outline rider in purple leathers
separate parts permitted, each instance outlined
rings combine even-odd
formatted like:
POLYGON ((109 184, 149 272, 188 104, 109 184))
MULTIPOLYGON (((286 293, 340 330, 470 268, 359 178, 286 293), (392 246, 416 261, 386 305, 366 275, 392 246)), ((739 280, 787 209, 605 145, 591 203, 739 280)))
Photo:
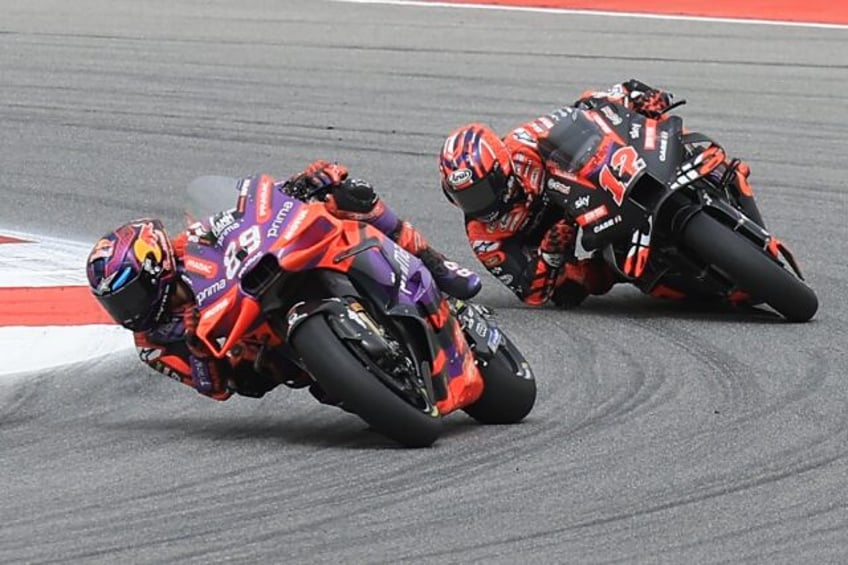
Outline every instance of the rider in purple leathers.
MULTIPOLYGON (((258 398, 279 384, 295 387, 310 386, 310 390, 321 402, 330 402, 322 390, 292 362, 283 356, 270 353, 232 367, 213 357, 194 335, 199 315, 193 292, 186 281, 183 262, 188 235, 185 231, 170 240, 160 220, 140 219, 126 224, 107 234, 96 243, 87 260, 87 276, 92 293, 117 323, 133 331, 140 358, 154 369, 196 389, 200 393, 217 400, 225 400, 235 393, 258 398)), ((323 200, 328 210, 337 217, 367 222, 387 235, 404 249, 421 259, 431 273, 438 288, 450 296, 467 300, 479 291, 481 283, 477 275, 451 262, 430 246, 421 234, 407 222, 400 219, 375 193, 371 185, 362 180, 349 178, 345 166, 317 160, 302 172, 274 186, 302 200, 323 200)), ((444 413, 473 402, 483 389, 478 371, 462 371, 471 354, 464 343, 448 349, 463 360, 449 368, 449 396, 439 408, 444 413)), ((443 346, 456 335, 452 327, 443 332, 443 346)), ((437 313, 438 319, 448 316, 437 313)))

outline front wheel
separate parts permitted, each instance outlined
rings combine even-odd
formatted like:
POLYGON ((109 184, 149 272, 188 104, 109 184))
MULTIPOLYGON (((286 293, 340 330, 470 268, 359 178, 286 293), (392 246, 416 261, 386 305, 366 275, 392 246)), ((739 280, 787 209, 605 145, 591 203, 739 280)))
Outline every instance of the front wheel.
POLYGON ((726 275, 734 284, 754 297, 766 303, 790 321, 803 322, 813 317, 818 307, 818 300, 814 292, 793 274, 747 239, 705 213, 701 212, 691 218, 683 230, 682 239, 686 246, 707 262, 726 275))
POLYGON ((536 396, 536 383, 528 363, 510 340, 504 334, 502 343, 493 357, 486 361, 480 361, 478 366, 484 379, 484 390, 480 398, 473 404, 463 409, 469 416, 484 424, 512 424, 523 420, 534 407, 536 396))
MULTIPOLYGON (((364 351, 355 354, 351 349, 356 346, 354 342, 349 342, 350 348, 332 331, 325 316, 313 315, 301 322, 290 338, 292 345, 303 361, 308 371, 318 382, 330 397, 341 402, 345 409, 355 413, 380 433, 407 447, 426 447, 432 445, 442 433, 442 421, 438 412, 427 400, 417 407, 402 397, 400 389, 392 390, 379 377, 389 378, 385 375, 377 375, 383 370, 375 363, 370 363, 364 351)), ((420 367, 425 367, 427 363, 416 363, 412 362, 420 367)), ((430 375, 418 375, 424 379, 429 379, 430 375)), ((420 390, 421 395, 426 395, 426 391, 420 390)))

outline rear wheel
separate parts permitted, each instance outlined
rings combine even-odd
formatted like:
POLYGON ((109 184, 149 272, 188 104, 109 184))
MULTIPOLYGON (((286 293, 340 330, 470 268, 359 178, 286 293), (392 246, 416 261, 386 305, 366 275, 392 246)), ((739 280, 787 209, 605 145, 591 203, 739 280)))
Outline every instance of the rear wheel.
POLYGON ((331 398, 341 402, 345 409, 355 413, 380 433, 407 447, 426 447, 432 445, 442 433, 441 417, 430 400, 428 391, 420 385, 431 378, 426 371, 427 364, 416 360, 415 355, 407 351, 408 370, 416 372, 415 378, 405 379, 369 357, 365 350, 357 350, 355 341, 343 341, 333 332, 324 316, 314 315, 302 321, 290 338, 292 345, 301 357, 309 372, 331 398))
POLYGON ((809 320, 817 312, 818 302, 816 295, 807 285, 765 252, 757 247, 750 241, 705 213, 701 212, 690 219, 683 231, 682 238, 684 243, 702 259, 722 272, 735 284, 753 297, 766 303, 790 321, 801 322, 809 320))
POLYGON ((505 343, 500 346, 495 355, 484 365, 481 361, 479 368, 484 380, 484 390, 480 398, 473 404, 463 409, 466 413, 479 422, 486 424, 511 424, 519 422, 527 416, 534 406, 536 397, 536 384, 528 363, 513 344, 504 336, 505 343))

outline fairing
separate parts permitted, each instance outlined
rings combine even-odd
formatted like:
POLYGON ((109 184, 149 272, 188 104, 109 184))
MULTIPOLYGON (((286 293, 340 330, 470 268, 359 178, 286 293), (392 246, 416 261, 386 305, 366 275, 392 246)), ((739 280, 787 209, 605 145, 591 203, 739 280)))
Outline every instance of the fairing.
POLYGON ((430 274, 419 260, 395 244, 375 228, 363 223, 341 220, 331 215, 322 203, 305 203, 287 195, 271 177, 263 175, 240 180, 226 177, 200 177, 189 185, 189 217, 202 219, 188 226, 189 240, 186 251, 185 268, 201 314, 197 335, 219 357, 223 357, 242 337, 263 325, 262 297, 248 292, 253 286, 244 284, 247 274, 257 267, 264 257, 272 257, 282 273, 300 273, 313 270, 327 270, 346 274, 357 289, 365 292, 386 310, 399 306, 415 307, 434 301, 434 286, 430 274), (226 211, 210 213, 213 207, 222 207, 226 211))
MULTIPOLYGON (((582 229, 581 244, 587 250, 602 250, 605 259, 621 278, 631 281, 648 293, 668 278, 697 278, 697 264, 686 263, 685 251, 677 247, 676 238, 691 215, 704 210, 765 249, 776 240, 709 187, 715 184, 709 178, 727 159, 719 144, 700 134, 684 132, 681 117, 667 115, 657 119, 648 118, 613 102, 604 102, 591 110, 563 109, 557 122, 538 146, 548 164, 547 195, 582 229)), ((793 270, 798 273, 790 254, 779 249, 769 251, 774 256, 782 255, 793 270)))

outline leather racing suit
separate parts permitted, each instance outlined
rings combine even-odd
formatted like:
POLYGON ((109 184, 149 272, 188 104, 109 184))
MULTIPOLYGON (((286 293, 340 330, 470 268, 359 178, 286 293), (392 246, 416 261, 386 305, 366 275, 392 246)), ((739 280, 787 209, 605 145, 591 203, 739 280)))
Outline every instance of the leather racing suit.
MULTIPOLYGON (((560 210, 548 200, 544 189, 547 181, 546 164, 538 149, 538 143, 558 121, 560 113, 554 112, 523 123, 502 137, 512 159, 516 186, 509 201, 510 208, 493 220, 487 221, 466 217, 465 222, 469 242, 476 256, 485 267, 527 304, 540 305, 550 300, 560 307, 568 308, 578 305, 590 294, 606 294, 617 281, 614 274, 599 256, 577 259, 576 250, 578 226, 563 218, 560 210)), ((660 118, 671 102, 671 94, 650 87, 634 78, 604 91, 586 91, 572 106, 582 109, 591 109, 601 101, 613 101, 649 117, 660 118)), ((735 176, 734 180, 749 216, 763 225, 753 200, 753 193, 747 181, 749 167, 736 159, 727 165, 735 176)))

